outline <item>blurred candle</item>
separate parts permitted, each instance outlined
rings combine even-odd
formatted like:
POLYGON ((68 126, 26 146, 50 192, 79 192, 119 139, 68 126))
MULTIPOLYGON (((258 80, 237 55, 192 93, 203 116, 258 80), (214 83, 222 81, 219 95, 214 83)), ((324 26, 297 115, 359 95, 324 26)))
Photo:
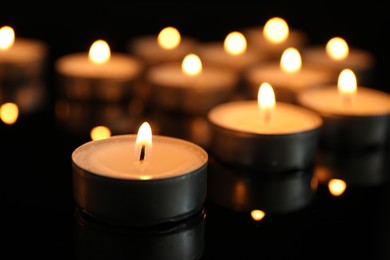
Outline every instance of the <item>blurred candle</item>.
POLYGON ((133 55, 141 59, 148 66, 156 64, 163 62, 174 61, 180 61, 189 53, 193 52, 197 43, 197 40, 191 37, 181 35, 178 29, 172 26, 167 26, 160 31, 157 35, 145 35, 133 38, 129 40, 128 45, 128 51, 133 55))
POLYGON ((241 32, 237 31, 233 31, 228 34, 225 38, 223 42, 209 42, 199 43, 198 47, 198 51, 199 55, 203 61, 208 63, 213 64, 233 70, 240 74, 249 67, 262 61, 265 58, 252 50, 254 49, 247 49, 247 41, 245 37, 241 32))
POLYGON ((205 115, 209 109, 220 103, 225 101, 231 96, 238 81, 238 75, 230 70, 225 69, 209 64, 205 65, 197 54, 193 53, 188 53, 181 62, 168 62, 156 65, 149 69, 146 76, 147 81, 151 84, 153 105, 168 111, 175 111, 179 113, 194 115, 205 115))
POLYGON ((55 68, 58 78, 58 83, 59 95, 68 99, 77 100, 84 100, 113 101, 128 100, 138 95, 138 91, 137 87, 140 83, 141 76, 144 68, 142 62, 136 58, 128 54, 116 52, 112 53, 107 42, 101 39, 94 42, 91 46, 89 52, 84 52, 69 54, 59 58, 55 64, 55 68))
POLYGON ((258 85, 265 81, 270 83, 273 87, 278 98, 278 100, 290 103, 296 103, 297 94, 308 89, 316 88, 320 85, 333 82, 334 73, 330 70, 309 64, 302 64, 302 60, 299 50, 293 47, 289 47, 283 51, 279 62, 273 61, 256 65, 246 71, 244 78, 246 87, 246 93, 251 99, 257 96, 258 85))
POLYGON ((374 55, 367 50, 356 47, 350 47, 346 40, 338 35, 328 40, 327 45, 315 45, 306 47, 302 52, 303 61, 313 64, 331 69, 336 76, 345 68, 349 68, 353 70, 360 84, 367 85, 371 85, 373 82, 374 72, 376 65, 376 61, 374 55))
POLYGON ((267 20, 264 26, 254 26, 243 29, 243 32, 248 42, 248 48, 254 50, 260 54, 260 55, 268 57, 268 59, 279 59, 281 54, 286 48, 290 47, 301 48, 307 45, 307 35, 303 32, 299 30, 290 28, 286 20, 281 17, 276 16, 271 18, 267 20))
POLYGON ((340 72, 337 84, 329 84, 317 89, 308 90, 299 94, 298 99, 299 104, 320 114, 324 121, 324 125, 322 131, 322 146, 342 149, 362 149, 370 147, 381 146, 385 145, 388 141, 390 112, 390 94, 370 88, 357 85, 357 80, 353 70, 346 68, 340 72))

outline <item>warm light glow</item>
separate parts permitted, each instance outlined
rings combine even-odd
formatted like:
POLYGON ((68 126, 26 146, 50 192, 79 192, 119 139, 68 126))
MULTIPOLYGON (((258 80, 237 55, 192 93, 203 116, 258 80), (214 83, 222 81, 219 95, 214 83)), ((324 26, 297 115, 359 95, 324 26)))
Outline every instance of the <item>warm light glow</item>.
POLYGON ((286 72, 289 73, 294 73, 300 70, 302 65, 302 61, 301 56, 299 52, 296 48, 291 47, 286 49, 283 53, 281 57, 280 64, 281 69, 286 72))
POLYGON ((271 119, 271 114, 275 107, 275 96, 274 91, 272 87, 269 83, 265 82, 264 81, 259 88, 258 95, 258 106, 259 106, 262 119, 261 118, 262 122, 269 122, 271 119))
POLYGON ((12 28, 9 26, 4 26, 0 28, 0 50, 5 50, 10 48, 13 44, 15 40, 15 34, 13 28, 12 28))
POLYGON ((96 126, 91 130, 90 135, 92 140, 98 140, 107 138, 111 136, 111 132, 109 128, 105 126, 96 126))
POLYGON ((239 55, 245 52, 247 47, 247 42, 245 37, 242 33, 236 31, 229 33, 226 37, 224 43, 224 48, 227 53, 234 55, 239 55))
POLYGON ((158 43, 162 48, 167 49, 173 49, 177 47, 180 44, 181 38, 179 31, 176 28, 172 27, 169 26, 161 30, 157 38, 158 43))
POLYGON ((110 58, 111 52, 110 53, 110 48, 107 42, 103 40, 96 40, 92 45, 89 51, 89 59, 93 62, 99 64, 107 62, 110 58))
POLYGON ((19 114, 19 110, 17 105, 15 103, 7 102, 9 103, 4 103, 0 108, 0 117, 3 122, 10 125, 15 123, 18 118, 19 114))
POLYGON ((262 220, 265 216, 265 212, 261 210, 252 210, 251 212, 251 216, 253 220, 258 221, 262 220))
POLYGON ((357 90, 357 82, 356 77, 353 71, 352 70, 347 68, 347 69, 342 70, 338 78, 338 90, 341 95, 343 103, 349 104, 353 99, 356 94, 357 90))
POLYGON ((271 42, 277 44, 283 42, 288 38, 289 34, 289 28, 287 22, 283 19, 279 17, 275 17, 270 19, 266 22, 266 23, 263 29, 263 34, 266 39, 271 42))
POLYGON ((140 127, 137 134, 135 146, 135 152, 136 158, 139 158, 141 163, 145 162, 150 157, 152 150, 152 131, 149 123, 148 122, 144 122, 140 127))
POLYGON ((202 67, 202 63, 198 55, 194 54, 189 54, 185 56, 182 63, 182 71, 188 75, 197 75, 201 73, 202 67))
POLYGON ((349 52, 349 48, 347 42, 343 39, 339 37, 335 37, 331 39, 330 39, 326 45, 326 52, 329 57, 335 60, 342 60, 346 58, 348 56, 349 52))
POLYGON ((339 196, 343 194, 346 189, 346 182, 340 179, 333 179, 328 182, 328 188, 330 192, 333 196, 339 196))

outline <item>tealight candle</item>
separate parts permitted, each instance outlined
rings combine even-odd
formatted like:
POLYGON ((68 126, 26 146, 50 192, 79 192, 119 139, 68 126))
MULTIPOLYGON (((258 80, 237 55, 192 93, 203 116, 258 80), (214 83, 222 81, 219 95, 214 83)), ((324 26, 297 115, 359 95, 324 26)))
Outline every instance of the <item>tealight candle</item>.
POLYGON ((284 50, 289 47, 300 48, 307 45, 307 35, 303 32, 296 29, 290 28, 286 20, 280 17, 272 17, 262 26, 255 26, 243 29, 243 32, 248 42, 248 48, 257 51, 259 54, 264 55, 270 59, 278 59, 284 50))
POLYGON ((276 102, 272 86, 265 81, 259 88, 258 100, 248 100, 228 102, 218 105, 208 113, 208 119, 211 125, 210 150, 215 157, 226 164, 255 169, 261 172, 278 172, 302 169, 313 166, 322 119, 316 113, 302 107, 282 102, 276 102))
POLYGON ((92 44, 88 53, 84 52, 69 54, 56 60, 55 68, 58 76, 58 87, 60 95, 68 99, 77 100, 89 100, 112 101, 128 100, 139 94, 137 87, 138 84, 142 84, 141 77, 144 68, 142 62, 136 58, 124 53, 112 53, 109 46, 106 41, 99 39, 92 44))
POLYGON ((103 139, 88 142, 75 149, 72 154, 74 197, 77 204, 83 212, 99 220, 121 226, 146 226, 175 221, 188 217, 201 209, 205 200, 206 190, 206 177, 208 156, 204 149, 186 140, 166 136, 152 135, 150 126, 146 121, 140 127, 137 135, 118 135, 103 139))
POLYGON ((167 26, 160 31, 157 35, 147 35, 136 38, 130 40, 128 44, 128 51, 133 55, 139 58, 148 66, 153 65, 164 62, 176 61, 180 61, 189 53, 194 52, 197 42, 195 39, 188 36, 182 36, 178 29, 172 26, 167 26))
POLYGON ((225 38, 223 42, 214 42, 200 43, 197 50, 200 57, 203 61, 208 63, 213 64, 231 69, 240 73, 253 65, 265 60, 265 57, 257 53, 252 49, 247 49, 247 42, 245 36, 241 32, 237 31, 233 31, 228 34, 225 38))
POLYGON ((345 39, 336 36, 330 39, 324 47, 319 45, 307 47, 302 51, 302 57, 304 61, 313 64, 331 69, 336 76, 345 68, 350 68, 354 71, 359 82, 364 85, 372 83, 373 75, 376 61, 374 55, 368 51, 361 48, 353 47, 349 46, 345 39))
POLYGON ((206 64, 205 67, 197 54, 191 53, 186 55, 181 63, 177 62, 169 62, 153 66, 148 71, 146 75, 146 80, 150 83, 152 92, 151 101, 154 105, 167 111, 173 111, 186 114, 199 115, 205 115, 212 107, 229 99, 236 87, 239 78, 237 73, 232 72, 234 71, 206 64))
POLYGON ((324 121, 323 125, 321 142, 324 147, 346 149, 361 149, 370 147, 386 145, 389 134, 390 102, 390 94, 367 87, 357 86, 357 80, 354 73, 351 69, 347 68, 342 70, 339 76, 337 85, 333 84, 327 85, 321 88, 306 91, 301 93, 298 97, 298 102, 305 107, 320 114, 324 121))
POLYGON ((46 43, 38 40, 19 37, 15 37, 15 33, 12 27, 8 26, 2 26, 0 30, 0 103, 14 103, 17 105, 21 115, 35 112, 46 104, 46 95, 44 78, 46 71, 46 65, 48 48, 46 43))
POLYGON ((308 89, 315 88, 323 84, 334 82, 334 75, 333 71, 327 68, 323 68, 310 64, 302 64, 302 59, 299 51, 296 48, 290 47, 283 51, 279 62, 274 61, 266 63, 262 63, 254 66, 245 72, 244 77, 247 95, 251 98, 255 98, 258 90, 258 85, 262 82, 269 82, 273 87, 278 98, 278 100, 290 103, 296 103, 297 94, 308 89))

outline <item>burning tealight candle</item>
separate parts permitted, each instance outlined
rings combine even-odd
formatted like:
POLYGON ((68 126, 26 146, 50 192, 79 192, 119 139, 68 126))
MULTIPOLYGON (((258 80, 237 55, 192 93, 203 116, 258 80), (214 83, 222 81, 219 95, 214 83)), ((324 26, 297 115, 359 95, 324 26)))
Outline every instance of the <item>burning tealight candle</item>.
POLYGON ((218 105, 209 112, 208 117, 211 127, 210 150, 213 155, 223 163, 254 169, 260 172, 279 172, 304 169, 313 166, 319 132, 322 122, 321 117, 314 112, 296 105, 280 102, 276 102, 272 86, 265 81, 260 87, 258 93, 258 100, 249 100, 229 102, 218 105))
POLYGON ((47 44, 39 40, 31 39, 20 37, 15 37, 15 32, 13 28, 9 26, 4 26, 0 28, 0 90, 2 94, 0 98, 2 102, 13 102, 20 106, 22 113, 26 108, 30 109, 28 102, 33 102, 33 96, 36 97, 39 91, 43 90, 44 84, 43 80, 45 75, 46 69, 47 53, 48 49, 47 44), (28 101, 20 100, 20 95, 28 92, 28 101))
POLYGON ((198 52, 203 61, 223 67, 236 71, 240 73, 251 66, 260 62, 266 58, 253 51, 253 49, 247 49, 247 41, 245 37, 241 32, 237 31, 233 31, 228 34, 225 38, 223 42, 211 42, 199 44, 198 48, 198 52))
POLYGON ((363 148, 386 145, 389 133, 390 105, 390 96, 388 93, 366 87, 358 86, 355 74, 351 69, 347 68, 342 70, 339 76, 337 86, 335 84, 325 85, 324 87, 303 92, 298 97, 298 101, 301 105, 318 113, 322 116, 324 123, 322 130, 322 146, 327 147, 345 149, 352 149, 363 148))
POLYGON ((300 48, 306 45, 307 41, 307 35, 301 31, 295 29, 291 29, 285 19, 276 16, 271 18, 265 23, 263 27, 252 27, 244 29, 243 32, 247 39, 248 43, 248 48, 252 49, 265 56, 271 59, 278 59, 282 53, 286 48, 291 47, 300 48))
POLYGON ((137 84, 141 84, 141 75, 143 71, 143 65, 140 60, 127 54, 117 53, 112 53, 107 42, 101 39, 94 42, 91 46, 89 52, 85 52, 70 54, 60 58, 55 65, 56 70, 59 77, 59 91, 65 98, 75 100, 95 100, 112 101, 125 100, 132 98, 138 94, 137 84))
POLYGON ((336 36, 328 40, 325 46, 320 46, 320 45, 308 47, 302 51, 302 56, 304 61, 313 64, 331 69, 335 73, 336 77, 344 68, 350 68, 354 71, 360 83, 364 85, 372 83, 374 69, 375 67, 375 59, 373 54, 368 51, 361 48, 354 47, 350 47, 344 38, 336 36))
POLYGON ((185 140, 166 136, 153 135, 149 124, 144 121, 136 135, 119 135, 88 142, 77 148, 72 155, 74 195, 78 207, 87 214, 102 221, 121 226, 145 226, 174 221, 185 218, 197 212, 203 207, 206 191, 206 178, 208 155, 205 150, 197 145, 185 140))
POLYGON ((278 97, 278 100, 291 103, 296 103, 297 94, 308 89, 315 88, 326 83, 334 82, 334 73, 329 69, 311 65, 312 64, 302 64, 302 60, 299 50, 293 47, 289 47, 283 51, 279 62, 274 62, 262 63, 255 66, 246 71, 244 78, 246 82, 247 94, 249 97, 253 98, 257 95, 258 85, 262 82, 269 82, 274 88, 275 92, 278 97))
POLYGON ((238 79, 238 74, 232 71, 212 65, 203 66, 203 62, 197 54, 191 53, 185 56, 181 63, 177 62, 169 62, 153 66, 148 71, 146 77, 147 81, 151 84, 152 94, 152 103, 158 107, 162 108, 167 111, 172 111, 194 115, 204 115, 214 106, 225 101, 231 96, 235 89, 238 79))
POLYGON ((190 37, 181 35, 178 29, 172 26, 167 26, 160 31, 157 35, 147 35, 136 38, 130 40, 128 46, 128 51, 142 60, 149 66, 163 62, 174 61, 179 61, 183 59, 187 54, 193 52, 195 49, 197 42, 196 40, 190 37))

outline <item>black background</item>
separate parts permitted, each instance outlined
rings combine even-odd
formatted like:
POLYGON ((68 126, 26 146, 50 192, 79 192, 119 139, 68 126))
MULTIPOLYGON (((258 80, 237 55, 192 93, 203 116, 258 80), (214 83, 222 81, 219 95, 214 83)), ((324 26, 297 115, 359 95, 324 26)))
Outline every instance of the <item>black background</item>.
MULTIPOLYGON (((213 6, 206 3, 189 5, 152 3, 141 5, 125 3, 91 3, 85 6, 74 3, 63 2, 38 6, 19 4, 0 6, 0 26, 9 25, 14 28, 17 36, 40 39, 46 42, 50 49, 47 71, 47 87, 48 99, 42 109, 33 114, 22 115, 15 125, 0 124, 1 173, 0 184, 0 231, 2 238, 0 249, 2 256, 10 254, 12 260, 22 256, 44 259, 78 259, 74 247, 74 208, 72 193, 70 154, 75 148, 88 140, 88 136, 75 136, 61 129, 56 122, 54 107, 56 91, 53 64, 62 55, 78 51, 86 51, 96 38, 105 38, 113 51, 126 51, 127 43, 132 37, 147 34, 154 34, 167 25, 174 25, 184 34, 196 37, 201 40, 221 40, 228 32, 250 26, 263 24, 272 16, 283 16, 291 27, 306 31, 312 43, 324 43, 330 38, 336 35, 344 37, 350 45, 366 49, 372 52, 378 60, 372 87, 389 92, 390 86, 388 58, 390 18, 386 2, 345 5, 315 2, 297 5, 291 4, 276 4, 222 3, 213 6)), ((325 187, 319 187, 315 201, 306 208, 284 215, 276 215, 256 224, 248 215, 219 207, 210 202, 207 206, 205 249, 203 259, 265 259, 340 258, 361 256, 367 259, 390 259, 390 186, 386 181, 373 187, 359 187, 347 190, 344 196, 337 198, 330 196, 325 187)), ((130 256, 125 259, 138 259, 130 256)))

